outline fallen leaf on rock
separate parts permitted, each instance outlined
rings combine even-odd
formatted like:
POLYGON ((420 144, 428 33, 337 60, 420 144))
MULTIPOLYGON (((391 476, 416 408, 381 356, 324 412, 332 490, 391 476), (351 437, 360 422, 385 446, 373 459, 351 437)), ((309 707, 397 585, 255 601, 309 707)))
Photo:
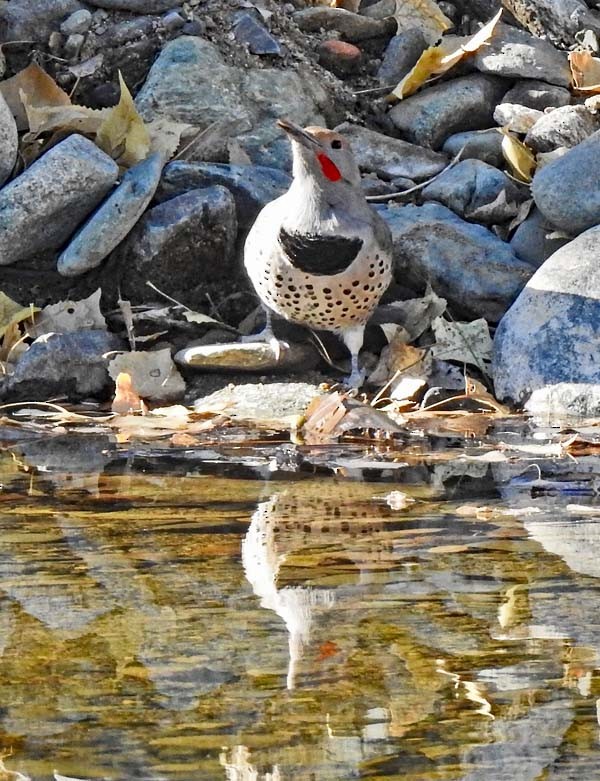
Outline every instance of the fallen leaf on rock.
POLYGON ((76 132, 87 135, 95 135, 103 124, 111 109, 92 109, 84 106, 72 105, 58 106, 32 105, 26 93, 22 92, 23 103, 26 113, 29 132, 23 137, 26 144, 31 142, 44 133, 52 133, 57 131, 76 132))
MULTIPOLYGON (((451 69, 467 55, 475 52, 489 40, 501 16, 502 9, 473 36, 445 36, 437 45, 431 46, 423 52, 414 66, 403 78, 391 93, 395 98, 402 99, 412 94, 433 76, 441 75, 451 69)), ((448 26, 438 31, 438 34, 433 36, 433 40, 437 40, 443 30, 453 25, 450 21, 448 26)), ((419 26, 413 23, 411 27, 419 26)))
POLYGON ((138 112, 128 87, 119 71, 119 81, 121 90, 119 103, 110 109, 96 135, 96 142, 100 148, 124 166, 130 167, 143 160, 147 157, 150 151, 150 136, 147 128, 138 112))
POLYGON ((406 343, 412 342, 428 329, 433 321, 445 312, 447 304, 446 299, 438 296, 428 284, 424 297, 415 298, 383 305, 377 308, 370 322, 380 325, 388 337, 388 341, 397 336, 398 332, 397 328, 391 329, 385 329, 389 325, 400 325, 404 330, 406 343))
POLYGON ((41 311, 32 305, 25 307, 13 300, 4 293, 0 291, 0 337, 4 336, 9 328, 25 320, 33 318, 34 313, 41 311))
POLYGON ((453 25, 452 21, 442 12, 433 0, 395 0, 395 8, 393 16, 398 26, 398 33, 414 28, 419 29, 431 43, 438 39, 445 30, 450 29, 453 25))
POLYGON ((176 153, 180 145, 182 136, 191 126, 183 123, 177 122, 166 117, 159 117, 145 125, 149 138, 149 153, 158 152, 162 155, 163 160, 167 161, 176 153))
MULTIPOLYGON (((414 392, 426 384, 431 366, 431 358, 426 350, 408 345, 404 342, 402 332, 382 350, 378 364, 369 377, 369 382, 376 385, 390 384, 390 388, 385 394, 393 398, 400 398, 394 394, 402 381, 409 377, 413 382, 418 381, 414 392)), ((405 395, 401 398, 409 398, 405 395)))
POLYGON ((119 353, 109 362, 108 371, 114 381, 121 372, 128 373, 131 377, 133 390, 144 399, 152 401, 169 401, 180 397, 185 392, 185 383, 172 360, 170 348, 166 348, 158 351, 134 352, 119 353))
POLYGON ((531 210, 534 204, 534 200, 531 198, 521 203, 518 210, 517 214, 509 224, 508 229, 509 233, 511 233, 528 217, 531 210))
POLYGON ((58 86, 54 79, 35 63, 31 64, 10 78, 0 82, 0 91, 14 116, 19 130, 24 130, 28 128, 28 119, 26 110, 22 100, 22 94, 26 96, 28 105, 32 107, 49 106, 59 107, 71 105, 71 100, 67 93, 58 86))
POLYGON ((586 51, 573 51, 568 53, 568 58, 571 71, 573 88, 579 92, 586 93, 600 93, 600 59, 592 56, 590 52, 586 51))
POLYGON ((187 321, 191 323, 217 325, 225 329, 233 331, 237 333, 236 329, 208 315, 191 310, 184 310, 182 314, 187 321))
POLYGON ((131 377, 127 372, 122 372, 117 375, 115 382, 115 395, 111 407, 112 411, 117 414, 127 414, 131 412, 144 411, 144 408, 142 400, 132 387, 132 382, 131 377))
POLYGON ((35 318, 34 323, 29 330, 30 336, 37 337, 50 333, 69 333, 87 329, 93 329, 106 330, 107 326, 100 309, 101 289, 99 288, 86 299, 75 301, 67 300, 45 306, 35 318))
POLYGON ((487 322, 483 318, 470 322, 447 321, 440 317, 433 322, 432 327, 436 340, 431 349, 432 356, 438 359, 455 361, 476 366, 487 375, 492 357, 492 341, 487 322))
POLYGON ((84 78, 94 74, 104 64, 104 55, 101 51, 100 53, 82 62, 72 65, 68 65, 68 71, 78 78, 84 78))
POLYGON ((352 398, 336 390, 335 392, 317 397, 311 401, 306 411, 302 431, 307 443, 315 444, 335 440, 348 431, 370 429, 388 433, 394 433, 402 431, 401 426, 385 413, 369 405, 352 398))
POLYGON ((527 146, 514 136, 505 128, 499 128, 499 132, 503 134, 502 145, 502 151, 504 158, 508 164, 512 175, 523 183, 531 183, 533 175, 536 168, 536 160, 534 154, 527 146))

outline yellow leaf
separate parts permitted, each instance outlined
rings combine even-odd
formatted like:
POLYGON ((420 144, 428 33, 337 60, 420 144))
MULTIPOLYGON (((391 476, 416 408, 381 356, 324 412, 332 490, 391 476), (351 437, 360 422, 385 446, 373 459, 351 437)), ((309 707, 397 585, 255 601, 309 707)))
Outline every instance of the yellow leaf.
POLYGON ((21 90, 21 98, 28 120, 30 132, 24 136, 24 142, 30 142, 36 139, 41 134, 54 132, 59 130, 76 132, 88 135, 95 135, 102 125, 111 109, 93 109, 83 106, 74 105, 54 106, 36 106, 31 104, 25 91, 21 90))
POLYGON ((425 36, 432 43, 438 39, 445 30, 450 29, 453 25, 452 21, 442 12, 433 0, 395 0, 395 10, 393 15, 398 24, 398 33, 413 28, 418 28, 425 36))
POLYGON ((119 103, 113 108, 109 112, 98 131, 96 138, 96 144, 124 166, 129 167, 146 158, 150 149, 150 137, 147 129, 135 106, 133 99, 120 72, 119 75, 121 93, 119 103))
POLYGON ((13 300, 4 293, 0 291, 0 337, 3 337, 9 327, 22 321, 32 317, 33 313, 38 312, 39 308, 31 306, 24 307, 13 300))
POLYGON ((360 0, 331 0, 330 7, 335 7, 350 11, 354 13, 358 13, 360 5, 360 0))
POLYGON ((469 37, 449 36, 443 38, 438 45, 430 47, 423 52, 415 65, 390 94, 397 98, 402 99, 412 94, 427 81, 430 77, 443 74, 459 62, 466 55, 476 51, 489 40, 502 14, 502 8, 496 15, 475 34, 469 37))
POLYGON ((503 134, 502 145, 503 156, 508 164, 512 175, 519 179, 523 182, 528 183, 532 181, 533 174, 536 168, 536 160, 531 150, 525 144, 509 133, 506 128, 499 128, 500 132, 503 134))
POLYGON ((571 71, 573 87, 579 92, 590 93, 596 93, 600 92, 600 59, 593 57, 588 51, 573 51, 568 54, 569 63, 571 71))
POLYGON ((44 71, 36 64, 32 63, 26 68, 10 78, 0 82, 0 90, 16 120, 18 129, 23 130, 28 127, 28 120, 26 110, 22 100, 21 92, 26 95, 28 104, 35 107, 50 106, 67 106, 71 104, 70 96, 61 89, 51 76, 44 71))

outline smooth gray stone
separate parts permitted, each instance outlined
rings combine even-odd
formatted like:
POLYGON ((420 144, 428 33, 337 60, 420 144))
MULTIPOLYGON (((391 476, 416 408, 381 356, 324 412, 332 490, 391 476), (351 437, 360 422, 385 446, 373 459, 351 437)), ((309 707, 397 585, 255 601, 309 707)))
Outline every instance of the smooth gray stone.
POLYGON ((342 133, 350 141, 355 158, 361 170, 367 172, 372 172, 385 179, 392 179, 399 177, 420 181, 430 178, 441 171, 449 162, 444 155, 402 140, 394 138, 349 122, 346 122, 336 127, 336 131, 342 133))
POLYGON ((66 241, 75 229, 99 203, 116 181, 118 174, 118 167, 114 161, 89 140, 75 133, 52 148, 0 191, 0 265, 6 265, 30 258, 38 252, 56 249, 66 241))
POLYGON ((547 221, 538 209, 534 207, 526 219, 519 225, 510 242, 512 249, 518 257, 537 268, 557 250, 569 242, 572 238, 548 238, 549 235, 557 231, 556 227, 547 221))
POLYGON ((69 15, 62 23, 60 26, 60 31, 67 36, 77 34, 83 34, 87 33, 91 26, 92 22, 92 15, 89 10, 82 8, 69 15))
POLYGON ((592 136, 571 149, 560 158, 545 166, 535 174, 532 185, 532 193, 537 206, 544 216, 559 229, 571 234, 576 234, 600 223, 600 189, 598 185, 598 170, 600 170, 600 131, 596 131, 592 136))
POLYGON ((493 118, 498 126, 505 127, 518 133, 526 133, 537 121, 543 117, 543 112, 518 104, 505 103, 503 98, 503 102, 497 105, 495 109, 493 118))
POLYGON ((304 32, 313 33, 323 29, 337 31, 344 40, 354 43, 373 38, 389 36, 393 34, 396 24, 392 19, 379 20, 360 15, 340 8, 333 8, 321 6, 303 9, 294 13, 293 18, 300 30, 304 32))
POLYGON ((4 97, 0 93, 0 186, 8 179, 12 172, 16 161, 18 149, 18 134, 15 120, 13 115, 5 101, 4 97))
POLYGON ((583 105, 561 107, 543 115, 531 128, 525 137, 525 143, 536 152, 548 152, 560 147, 571 148, 582 142, 600 128, 599 120, 583 105))
POLYGON ((428 46, 428 42, 420 29, 414 28, 405 31, 393 37, 386 48, 381 65, 377 73, 377 78, 382 85, 396 85, 414 66, 423 52, 428 46))
POLYGON ((282 49, 279 42, 268 30, 262 22, 258 20, 254 14, 250 12, 244 12, 237 17, 233 28, 236 41, 247 46, 249 51, 253 54, 258 55, 273 55, 278 56, 282 54, 282 49))
POLYGON ((122 342, 116 335, 103 330, 82 330, 76 332, 63 334, 53 333, 40 337, 33 342, 28 350, 20 357, 8 382, 8 393, 11 398, 34 400, 46 400, 56 395, 65 396, 72 400, 101 395, 109 389, 111 383, 107 368, 109 358, 106 354, 123 348, 122 342))
POLYGON ((502 134, 495 128, 482 131, 468 131, 451 135, 444 144, 441 150, 453 159, 462 148, 461 159, 477 159, 499 168, 504 165, 504 158, 502 150, 502 134))
POLYGON ((542 81, 530 79, 524 79, 516 83, 504 96, 503 102, 509 103, 518 104, 542 111, 548 108, 554 107, 555 108, 569 105, 571 101, 571 94, 568 89, 542 81))
POLYGON ((466 219, 473 220, 487 224, 493 224, 503 222, 517 215, 520 203, 530 195, 526 190, 520 188, 500 170, 479 160, 466 159, 443 173, 434 181, 422 190, 422 199, 438 201, 466 219))
POLYGON ((594 417, 600 415, 600 363, 597 358, 600 341, 600 225, 586 231, 554 253, 534 274, 516 301, 501 321, 495 334, 493 367, 495 390, 498 398, 511 401, 520 406, 530 401, 532 410, 558 416, 576 414, 594 417))
POLYGON ((126 237, 142 215, 153 197, 159 182, 164 162, 161 154, 156 152, 126 172, 120 184, 95 213, 78 232, 58 258, 57 270, 64 276, 76 276, 97 267, 118 244, 126 237))
POLYGON ((432 86, 403 100, 391 109, 389 116, 393 123, 409 140, 421 145, 435 149, 439 148, 450 135, 463 131, 489 128, 493 123, 494 106, 501 100, 506 88, 505 83, 499 79, 479 74, 475 74, 454 79, 432 86))
POLYGON ((421 206, 409 205, 401 207, 386 206, 377 209, 390 227, 394 244, 395 276, 398 282, 422 293, 429 282, 437 294, 447 299, 454 308, 463 315, 475 318, 482 317, 496 323, 514 300, 532 272, 532 267, 518 259, 509 246, 486 228, 463 220, 446 207, 435 203, 428 203, 421 206))
POLYGON ((250 227, 258 214, 266 204, 278 197, 288 190, 292 179, 283 172, 273 168, 258 166, 200 163, 192 163, 176 161, 165 166, 157 196, 159 200, 166 200, 190 190, 218 185, 226 187, 234 197, 239 225, 243 228, 250 227))
POLYGON ((0 7, 0 43, 11 41, 30 41, 46 43, 52 31, 58 30, 60 23, 69 15, 83 8, 83 4, 77 0, 18 0, 18 2, 3 3, 0 7))
POLYGON ((319 357, 311 345, 290 343, 287 347, 282 347, 278 358, 269 344, 257 342, 247 342, 243 343, 210 344, 188 347, 175 354, 175 361, 181 365, 203 371, 264 372, 297 371, 314 369, 319 361, 319 357))
POLYGON ((474 54, 473 59, 475 67, 483 73, 511 78, 526 78, 546 81, 561 86, 568 87, 571 82, 571 74, 566 54, 558 50, 550 43, 509 25, 500 22, 496 27, 491 39, 474 54))
POLYGON ((85 0, 89 5, 104 9, 128 11, 135 13, 147 14, 160 13, 171 9, 177 4, 170 0, 85 0))

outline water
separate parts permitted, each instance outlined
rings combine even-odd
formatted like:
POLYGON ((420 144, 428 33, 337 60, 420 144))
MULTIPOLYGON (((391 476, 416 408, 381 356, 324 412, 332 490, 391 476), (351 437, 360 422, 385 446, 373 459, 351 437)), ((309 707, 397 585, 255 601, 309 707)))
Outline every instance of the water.
POLYGON ((29 443, 0 457, 0 741, 7 768, 47 780, 53 772, 83 778, 183 781, 340 781, 347 779, 430 781, 561 781, 599 778, 600 529, 597 490, 600 461, 592 456, 577 460, 529 456, 482 460, 477 449, 466 459, 449 441, 430 454, 383 455, 364 449, 264 447, 181 452, 168 458, 152 453, 106 454, 102 442, 66 447, 60 437, 52 444, 29 443))

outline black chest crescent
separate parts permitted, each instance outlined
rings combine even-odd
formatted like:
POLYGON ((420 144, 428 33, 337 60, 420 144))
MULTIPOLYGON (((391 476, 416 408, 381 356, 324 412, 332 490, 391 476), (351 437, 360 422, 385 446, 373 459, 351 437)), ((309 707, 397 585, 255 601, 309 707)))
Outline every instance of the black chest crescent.
POLYGON ((345 271, 357 257, 363 245, 363 240, 357 237, 352 238, 343 236, 322 236, 314 234, 291 233, 281 228, 278 238, 279 242, 289 261, 296 269, 309 274, 320 276, 334 275, 345 271))

